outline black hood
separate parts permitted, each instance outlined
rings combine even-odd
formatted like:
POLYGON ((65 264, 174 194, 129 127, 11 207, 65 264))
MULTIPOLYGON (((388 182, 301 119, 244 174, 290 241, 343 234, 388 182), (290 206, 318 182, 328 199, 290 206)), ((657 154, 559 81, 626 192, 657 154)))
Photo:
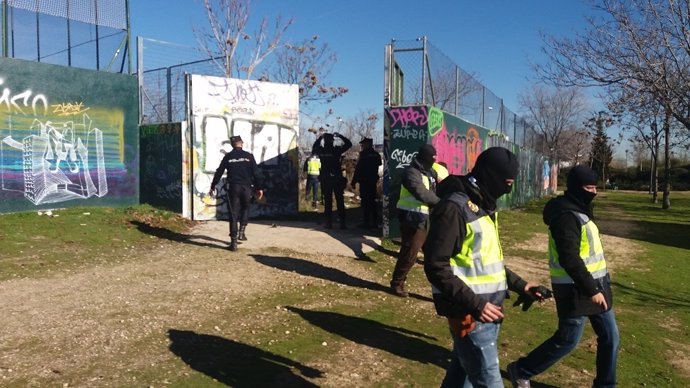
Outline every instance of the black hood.
POLYGON ((552 220, 558 216, 566 212, 571 212, 573 211, 586 214, 591 218, 593 218, 591 207, 583 204, 571 196, 566 195, 562 195, 548 201, 543 210, 543 221, 546 225, 550 225, 552 220))

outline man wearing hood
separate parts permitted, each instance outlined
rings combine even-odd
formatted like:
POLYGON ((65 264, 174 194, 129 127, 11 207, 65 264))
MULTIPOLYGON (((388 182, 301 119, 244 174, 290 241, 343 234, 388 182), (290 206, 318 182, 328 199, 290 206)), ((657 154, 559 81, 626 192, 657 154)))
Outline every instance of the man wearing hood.
POLYGON ((429 233, 424 248, 424 267, 427 278, 431 283, 435 308, 439 315, 447 317, 453 339, 453 356, 441 387, 461 387, 468 382, 475 387, 504 387, 498 362, 497 337, 503 317, 502 304, 509 289, 517 292, 526 298, 541 299, 542 295, 536 289, 538 285, 527 282, 504 266, 502 252, 499 240, 496 202, 502 195, 510 193, 517 174, 519 165, 515 155, 505 148, 491 147, 480 154, 471 173, 465 176, 449 176, 438 185, 437 194, 443 199, 435 206, 431 216, 429 233))
POLYGON ((549 227, 549 262, 551 278, 559 320, 558 329, 553 336, 533 350, 526 356, 508 365, 508 372, 514 387, 529 388, 531 377, 541 373, 574 350, 581 338, 586 320, 589 320, 597 336, 596 375, 592 387, 615 387, 617 355, 619 343, 619 334, 612 306, 612 292, 602 245, 597 227, 593 221, 592 201, 596 195, 597 174, 588 167, 579 165, 573 168, 568 174, 565 194, 549 201, 543 210, 543 220, 549 227))
POLYGON ((408 294, 404 287, 407 276, 416 261, 417 255, 426 239, 430 209, 440 200, 435 193, 437 174, 432 167, 435 161, 436 151, 432 145, 424 144, 418 151, 414 159, 404 170, 397 207, 400 224, 401 245, 391 282, 391 292, 395 295, 406 298, 408 294))

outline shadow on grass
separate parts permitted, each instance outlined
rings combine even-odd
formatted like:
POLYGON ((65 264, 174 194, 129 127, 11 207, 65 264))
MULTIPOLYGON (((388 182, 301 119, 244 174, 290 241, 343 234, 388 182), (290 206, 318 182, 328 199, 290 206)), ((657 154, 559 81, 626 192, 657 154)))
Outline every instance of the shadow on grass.
POLYGON ((130 220, 130 224, 134 225, 140 232, 163 239, 195 245, 205 247, 216 248, 226 250, 229 242, 206 236, 200 235, 191 235, 175 232, 165 228, 152 226, 135 220, 130 220), (194 241, 196 240, 206 240, 207 242, 194 241))
POLYGON ((672 297, 668 294, 663 294, 655 293, 630 287, 617 282, 611 282, 616 288, 617 293, 635 298, 638 302, 636 303, 629 300, 625 303, 632 305, 636 304, 642 306, 648 306, 652 305, 657 306, 660 308, 667 308, 686 309, 690 308, 690 300, 672 297))
MULTIPOLYGON (((329 267, 303 259, 287 257, 277 257, 264 255, 252 254, 251 256, 258 262, 264 265, 290 272, 295 272, 302 275, 309 276, 348 286, 383 292, 390 293, 390 288, 381 284, 355 277, 339 269, 329 267)), ((424 301, 433 302, 431 298, 422 295, 410 293, 410 297, 424 301)))
POLYGON ((606 219, 597 219, 596 222, 602 233, 628 239, 632 239, 642 241, 684 249, 690 249, 690 234, 690 225, 684 224, 643 221, 629 220, 617 220, 608 218, 606 219))
POLYGON ((322 372, 281 356, 238 342, 213 335, 199 334, 192 331, 169 329, 168 334, 170 341, 169 350, 192 368, 226 385, 234 387, 319 387, 302 377, 316 378, 322 376, 322 372), (292 368, 299 370, 302 376, 293 373, 292 368))
MULTIPOLYGON (((559 386, 556 386, 544 383, 540 383, 533 380, 530 380, 530 387, 533 388, 559 388, 559 386)), ((510 380, 510 378, 507 372, 507 371, 502 370, 500 371, 502 379, 510 380)))
POLYGON ((288 310, 299 315, 308 322, 325 330, 359 344, 382 350, 397 356, 425 364, 432 364, 444 369, 448 366, 451 352, 443 347, 427 342, 427 340, 436 340, 436 338, 417 332, 397 327, 390 326, 373 320, 345 315, 339 313, 308 310, 287 306, 288 310))

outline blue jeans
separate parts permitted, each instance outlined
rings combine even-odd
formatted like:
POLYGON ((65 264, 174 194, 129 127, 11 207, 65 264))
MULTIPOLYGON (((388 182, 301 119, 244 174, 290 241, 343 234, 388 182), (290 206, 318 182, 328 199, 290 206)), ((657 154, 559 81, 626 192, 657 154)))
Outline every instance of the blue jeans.
POLYGON ((497 339, 501 324, 493 323, 484 323, 477 321, 475 329, 463 338, 459 338, 456 334, 451 331, 453 339, 453 357, 440 387, 445 388, 471 388, 505 388, 500 372, 497 345, 497 339))
POLYGON ((592 387, 616 387, 616 372, 617 356, 620 340, 614 312, 611 308, 606 312, 594 315, 569 318, 559 318, 559 327, 552 337, 548 339, 532 351, 525 357, 519 359, 516 364, 518 372, 521 378, 528 379, 535 375, 540 374, 575 349, 582 336, 586 319, 588 318, 597 337, 596 369, 597 373, 592 387))
POLYGON ((319 179, 318 176, 315 176, 309 175, 306 182, 306 195, 307 199, 311 191, 312 193, 312 202, 317 202, 318 198, 319 179))

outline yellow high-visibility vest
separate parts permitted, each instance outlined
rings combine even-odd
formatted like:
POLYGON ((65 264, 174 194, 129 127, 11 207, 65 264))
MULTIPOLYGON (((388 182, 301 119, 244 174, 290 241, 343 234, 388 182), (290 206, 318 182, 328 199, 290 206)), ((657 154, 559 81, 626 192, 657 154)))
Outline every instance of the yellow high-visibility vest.
POLYGON ((432 168, 436 171, 437 175, 437 181, 440 182, 444 179, 449 176, 449 172, 446 167, 438 163, 433 163, 432 168))
POLYGON ((308 175, 319 175, 320 173, 321 164, 320 159, 311 157, 308 161, 307 164, 307 171, 308 175))
MULTIPOLYGON (((400 192, 400 196, 397 204, 397 208, 400 209, 429 215, 429 207, 424 203, 418 200, 401 184, 400 192)), ((423 174, 422 175, 422 180, 425 188, 430 189, 430 184, 429 177, 423 174)))
MULTIPOLYGON (((581 237, 579 254, 587 269, 594 279, 599 279, 604 277, 608 273, 601 240, 597 226, 591 221, 587 215, 577 212, 573 212, 577 217, 581 226, 581 237)), ((573 280, 559 263, 559 258, 555 243, 549 230, 549 262, 552 284, 574 284, 573 280)))
MULTIPOLYGON (((467 221, 465 235, 460 251, 454 256, 449 259, 453 274, 460 279, 477 294, 483 295, 494 304, 501 304, 505 297, 507 288, 507 281, 502 250, 499 239, 497 213, 494 220, 483 210, 470 201, 469 197, 463 193, 454 193, 448 200, 456 203, 464 214, 467 221)), ((436 293, 440 293, 435 287, 431 290, 436 293)))

